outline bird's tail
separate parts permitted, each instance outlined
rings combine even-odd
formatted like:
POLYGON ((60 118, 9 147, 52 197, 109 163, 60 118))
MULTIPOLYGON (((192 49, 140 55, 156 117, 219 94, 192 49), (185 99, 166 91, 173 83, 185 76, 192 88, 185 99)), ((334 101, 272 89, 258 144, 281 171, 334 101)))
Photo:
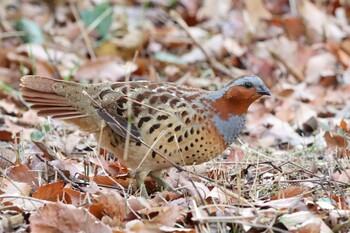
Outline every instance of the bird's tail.
POLYGON ((25 101, 32 104, 31 108, 37 111, 39 116, 52 116, 53 118, 66 119, 81 117, 85 115, 85 112, 79 111, 79 107, 77 101, 79 95, 84 95, 81 93, 83 88, 80 84, 76 83, 53 79, 36 75, 30 75, 22 77, 21 82, 21 89, 22 95, 25 101))

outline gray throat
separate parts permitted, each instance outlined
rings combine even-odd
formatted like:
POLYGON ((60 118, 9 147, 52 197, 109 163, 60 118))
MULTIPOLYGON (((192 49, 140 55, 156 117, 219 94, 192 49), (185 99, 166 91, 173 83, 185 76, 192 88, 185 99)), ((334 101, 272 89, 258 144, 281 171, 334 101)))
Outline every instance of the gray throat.
POLYGON ((231 116, 226 120, 221 119, 218 115, 214 115, 213 118, 212 117, 215 126, 218 131, 222 136, 227 146, 231 145, 233 142, 239 135, 244 128, 245 126, 246 118, 245 114, 240 116, 234 115, 236 116, 231 116))

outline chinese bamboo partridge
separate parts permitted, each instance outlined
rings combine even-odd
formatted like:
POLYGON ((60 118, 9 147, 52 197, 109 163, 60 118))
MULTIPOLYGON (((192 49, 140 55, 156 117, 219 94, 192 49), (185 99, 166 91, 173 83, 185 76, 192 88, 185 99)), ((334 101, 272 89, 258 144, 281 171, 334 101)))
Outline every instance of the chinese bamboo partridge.
POLYGON ((143 179, 151 172, 158 177, 161 170, 172 166, 168 161, 181 165, 191 165, 205 162, 219 155, 236 139, 245 126, 245 116, 249 106, 263 95, 270 95, 270 91, 259 77, 252 75, 247 75, 234 80, 218 91, 208 91, 171 83, 158 83, 143 81, 91 84, 84 84, 52 79, 40 76, 24 76, 21 83, 23 96, 26 101, 33 104, 31 108, 37 110, 40 116, 51 116, 75 124, 85 131, 95 134, 97 139, 101 136, 101 146, 115 154, 118 158, 123 159, 124 150, 128 150, 124 161, 130 169, 136 173, 139 183, 143 185, 143 179), (126 138, 130 139, 126 147, 126 138))

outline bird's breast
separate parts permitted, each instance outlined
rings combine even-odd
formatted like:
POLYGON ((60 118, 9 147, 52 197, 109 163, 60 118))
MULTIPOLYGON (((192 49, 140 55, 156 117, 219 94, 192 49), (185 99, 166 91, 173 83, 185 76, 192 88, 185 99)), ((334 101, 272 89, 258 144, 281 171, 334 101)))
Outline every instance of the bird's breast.
POLYGON ((232 115, 225 119, 221 119, 219 115, 213 115, 212 120, 213 124, 215 125, 216 129, 220 135, 221 135, 227 146, 228 146, 233 143, 233 142, 239 135, 243 129, 244 129, 246 120, 245 115, 232 115))

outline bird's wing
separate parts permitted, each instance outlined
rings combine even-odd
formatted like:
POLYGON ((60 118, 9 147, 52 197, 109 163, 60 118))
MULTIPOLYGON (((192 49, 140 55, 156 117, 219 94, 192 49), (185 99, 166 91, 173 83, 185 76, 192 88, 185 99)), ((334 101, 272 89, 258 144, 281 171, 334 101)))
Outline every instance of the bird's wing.
POLYGON ((129 83, 113 83, 109 89, 103 90, 98 96, 98 101, 101 106, 98 110, 98 114, 115 133, 124 138, 125 138, 128 132, 130 133, 130 139, 136 141, 142 139, 150 142, 159 135, 163 131, 167 129, 172 129, 176 130, 187 124, 195 123, 190 121, 195 113, 192 107, 192 103, 183 97, 189 96, 187 91, 191 90, 194 94, 198 95, 198 89, 190 89, 179 90, 179 87, 186 88, 182 86, 178 86, 174 84, 165 84, 146 82, 131 82, 129 83))

